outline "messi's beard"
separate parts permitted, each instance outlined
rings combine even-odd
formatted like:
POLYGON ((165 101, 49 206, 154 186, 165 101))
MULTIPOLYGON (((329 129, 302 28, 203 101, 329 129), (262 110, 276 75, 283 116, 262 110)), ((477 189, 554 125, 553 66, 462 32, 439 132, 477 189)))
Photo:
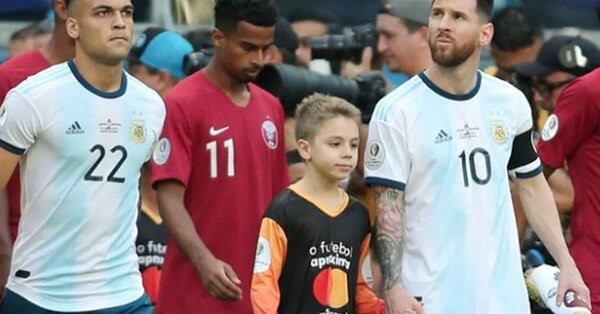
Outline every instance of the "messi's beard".
POLYGON ((447 50, 445 51, 439 48, 436 44, 435 39, 430 38, 429 45, 433 61, 441 66, 448 68, 456 67, 464 63, 474 52, 476 48, 475 42, 468 42, 461 46, 455 45, 452 47, 447 47, 447 50))

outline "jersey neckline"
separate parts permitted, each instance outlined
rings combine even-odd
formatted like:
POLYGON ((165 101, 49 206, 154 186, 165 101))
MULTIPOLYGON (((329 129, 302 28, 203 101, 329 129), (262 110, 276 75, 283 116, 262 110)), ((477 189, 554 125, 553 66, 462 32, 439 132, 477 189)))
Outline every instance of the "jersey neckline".
POLYGON ((444 90, 438 86, 427 77, 424 72, 419 73, 418 75, 421 80, 433 91, 439 95, 445 98, 458 101, 463 101, 468 100, 474 97, 478 92, 480 88, 481 84, 482 76, 479 70, 476 73, 476 84, 468 93, 464 94, 452 94, 444 90))
POLYGON ((96 88, 91 84, 82 76, 74 62, 73 59, 68 61, 68 65, 71 71, 79 83, 85 88, 89 91, 98 96, 105 98, 117 98, 123 95, 127 88, 127 78, 123 70, 121 84, 118 90, 112 92, 108 92, 102 91, 96 88))

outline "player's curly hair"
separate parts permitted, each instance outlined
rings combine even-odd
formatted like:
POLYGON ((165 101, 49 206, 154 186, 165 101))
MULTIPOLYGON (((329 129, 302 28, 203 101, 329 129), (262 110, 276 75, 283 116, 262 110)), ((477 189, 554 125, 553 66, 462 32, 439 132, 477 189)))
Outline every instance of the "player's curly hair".
POLYGON ((237 27, 238 22, 244 21, 256 26, 269 27, 273 26, 277 23, 278 13, 277 9, 271 0, 217 0, 214 11, 215 21, 215 27, 226 34, 233 32, 237 27))
POLYGON ((318 130, 318 126, 326 121, 339 116, 355 120, 359 126, 361 122, 361 113, 359 109, 347 101, 341 98, 317 93, 315 93, 303 99, 296 109, 295 117, 296 119, 296 126, 295 133, 296 139, 313 140, 318 130))

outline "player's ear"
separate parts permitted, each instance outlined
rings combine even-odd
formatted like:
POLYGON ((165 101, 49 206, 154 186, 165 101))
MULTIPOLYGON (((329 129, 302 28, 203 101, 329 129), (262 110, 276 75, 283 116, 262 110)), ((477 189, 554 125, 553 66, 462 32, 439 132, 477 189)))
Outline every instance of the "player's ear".
POLYGON ((78 25, 76 19, 72 17, 68 17, 66 21, 66 29, 69 36, 73 39, 78 39, 79 37, 79 32, 78 25))
POLYGON ((298 151, 301 157, 305 160, 310 160, 310 145, 308 141, 303 139, 300 139, 297 141, 298 151))
POLYGON ((480 47, 482 47, 488 45, 491 41, 494 33, 494 29, 493 24, 489 22, 484 24, 481 28, 481 30, 479 42, 480 47))
POLYGON ((222 47, 226 37, 224 33, 220 30, 216 28, 215 27, 212 31, 211 35, 214 47, 220 47, 218 48, 222 47))
POLYGON ((55 14, 58 19, 66 21, 68 15, 67 12, 67 6, 64 0, 58 0, 54 1, 54 10, 55 14))

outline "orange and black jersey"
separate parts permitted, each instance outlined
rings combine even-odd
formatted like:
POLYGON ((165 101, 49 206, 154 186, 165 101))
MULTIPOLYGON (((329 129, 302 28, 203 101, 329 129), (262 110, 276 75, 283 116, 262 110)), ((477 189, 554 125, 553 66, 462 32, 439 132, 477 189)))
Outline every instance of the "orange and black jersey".
POLYGON ((251 293, 254 313, 383 313, 383 303, 374 294, 367 285, 362 274, 363 262, 368 254, 368 247, 370 231, 368 211, 363 205, 343 192, 344 200, 338 208, 327 208, 310 196, 300 190, 297 185, 292 185, 273 200, 262 220, 255 264, 251 293))

